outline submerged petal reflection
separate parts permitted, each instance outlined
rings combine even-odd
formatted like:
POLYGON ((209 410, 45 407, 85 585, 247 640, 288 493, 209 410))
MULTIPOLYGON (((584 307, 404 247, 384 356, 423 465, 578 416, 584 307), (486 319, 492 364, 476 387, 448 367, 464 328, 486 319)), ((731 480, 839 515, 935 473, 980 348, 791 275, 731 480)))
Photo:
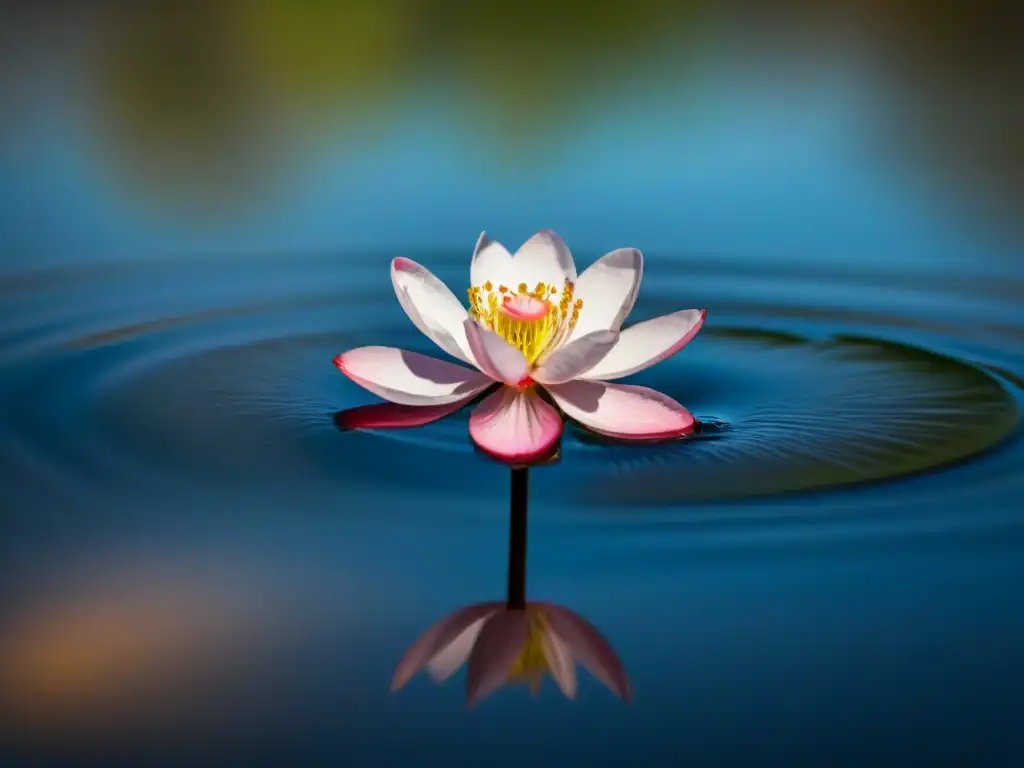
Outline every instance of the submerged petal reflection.
POLYGON ((420 669, 426 669, 437 682, 442 682, 468 661, 467 701, 471 706, 506 684, 526 683, 536 695, 545 674, 550 674, 564 695, 573 700, 577 691, 575 663, 579 663, 619 697, 627 701, 632 700, 632 688, 622 663, 608 641, 590 622, 567 608, 544 602, 529 602, 522 608, 508 607, 505 603, 487 602, 465 607, 443 618, 420 636, 409 648, 397 666, 392 683, 392 690, 400 690, 420 669))
POLYGON ((626 701, 632 700, 632 688, 621 662, 608 641, 592 624, 568 609, 551 603, 526 600, 528 469, 520 468, 511 471, 510 515, 507 601, 501 602, 483 602, 464 607, 442 618, 422 634, 408 649, 397 666, 392 679, 391 691, 399 690, 419 671, 425 668, 436 682, 443 682, 464 664, 468 664, 466 698, 470 707, 506 684, 526 683, 534 694, 538 693, 545 673, 549 673, 566 698, 575 699, 577 691, 576 661, 587 669, 612 692, 626 701))

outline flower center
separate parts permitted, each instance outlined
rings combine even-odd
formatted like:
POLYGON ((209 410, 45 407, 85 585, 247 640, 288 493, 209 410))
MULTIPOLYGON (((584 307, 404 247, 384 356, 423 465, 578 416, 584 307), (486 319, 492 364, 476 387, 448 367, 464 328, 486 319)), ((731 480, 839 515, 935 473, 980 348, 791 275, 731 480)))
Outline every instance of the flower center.
POLYGON ((520 283, 516 292, 501 284, 496 290, 489 280, 481 286, 472 286, 468 291, 471 317, 486 328, 496 333, 522 352, 531 365, 555 342, 562 339, 576 324, 584 302, 580 299, 573 300, 574 284, 567 279, 560 290, 553 285, 538 283, 532 292, 525 283, 520 283))
POLYGON ((543 647, 543 636, 547 628, 547 623, 541 611, 534 606, 527 606, 525 610, 529 625, 527 640, 519 657, 511 669, 507 680, 509 684, 524 682, 528 684, 533 692, 537 692, 544 674, 549 668, 547 660, 543 647))

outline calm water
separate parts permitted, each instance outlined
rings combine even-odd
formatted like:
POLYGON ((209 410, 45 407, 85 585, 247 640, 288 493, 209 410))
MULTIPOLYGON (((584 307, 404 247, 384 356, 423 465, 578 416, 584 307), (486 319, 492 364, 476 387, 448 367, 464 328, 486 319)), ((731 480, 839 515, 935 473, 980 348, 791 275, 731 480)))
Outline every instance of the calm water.
POLYGON ((119 764, 384 764, 431 758, 455 764, 852 764, 1015 764, 1023 752, 1024 446, 1020 432, 1024 364, 1023 273, 1018 245, 898 164, 871 153, 872 90, 844 69, 779 87, 721 66, 678 97, 615 94, 572 128, 573 139, 517 169, 490 163, 490 148, 468 142, 438 94, 409 99, 381 136, 303 145, 304 169, 274 204, 231 225, 187 230, 149 212, 141 193, 116 185, 84 128, 70 117, 10 136, 0 157, 0 233, 9 245, 0 276, 0 575, 0 733, 12 765, 119 764), (507 687, 470 712, 464 708, 464 672, 438 688, 422 675, 394 696, 387 689, 396 660, 422 630, 461 605, 504 597, 509 473, 471 450, 464 413, 411 432, 339 432, 333 414, 374 399, 336 371, 330 358, 349 347, 380 343, 435 354, 397 306, 387 273, 390 257, 404 254, 430 267, 462 295, 473 241, 482 227, 511 247, 547 225, 563 233, 581 266, 615 246, 640 246, 647 261, 634 321, 682 308, 708 307, 708 324, 683 354, 632 378, 682 401, 705 426, 696 438, 664 445, 610 446, 569 429, 557 464, 532 470, 527 596, 554 601, 590 619, 615 646, 632 680, 636 700, 626 706, 585 674, 577 702, 566 701, 548 679, 538 696, 507 687))

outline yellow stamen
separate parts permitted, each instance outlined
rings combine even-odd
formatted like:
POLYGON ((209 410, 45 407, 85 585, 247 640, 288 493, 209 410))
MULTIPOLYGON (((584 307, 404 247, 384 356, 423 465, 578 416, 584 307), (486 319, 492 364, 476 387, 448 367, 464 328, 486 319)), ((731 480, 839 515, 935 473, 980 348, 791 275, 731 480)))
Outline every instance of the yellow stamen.
POLYGON ((553 303, 558 290, 555 286, 539 282, 531 293, 526 283, 520 283, 518 292, 512 292, 504 285, 499 285, 496 292, 492 283, 488 281, 481 286, 474 286, 469 290, 470 316, 484 327, 496 333, 522 352, 531 365, 576 323, 582 303, 578 299, 574 305, 572 301, 574 286, 567 279, 557 304, 553 303), (541 302, 546 308, 545 313, 533 318, 523 318, 502 308, 506 300, 514 302, 520 297, 529 298, 531 302, 541 302))
POLYGON ((507 680, 510 685, 520 682, 526 682, 534 693, 538 692, 543 675, 550 668, 543 647, 543 638, 547 628, 547 622, 541 610, 535 606, 526 606, 525 611, 529 628, 526 642, 519 657, 511 669, 507 680))

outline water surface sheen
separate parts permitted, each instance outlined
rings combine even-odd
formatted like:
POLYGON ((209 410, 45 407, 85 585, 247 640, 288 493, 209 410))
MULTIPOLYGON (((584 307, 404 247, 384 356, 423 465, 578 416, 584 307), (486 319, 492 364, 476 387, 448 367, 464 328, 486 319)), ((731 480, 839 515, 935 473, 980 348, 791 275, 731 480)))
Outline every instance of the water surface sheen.
MULTIPOLYGON (((4 337, 6 442, 23 455, 39 454, 60 477, 79 470, 86 486, 100 473, 122 471, 168 485, 233 481, 261 483, 313 477, 327 488, 405 486, 479 498, 482 491, 465 477, 493 471, 467 440, 468 409, 422 429, 340 433, 332 429, 332 413, 375 399, 340 375, 329 362, 336 353, 357 346, 383 343, 446 358, 412 326, 394 299, 385 257, 373 259, 329 255, 285 260, 68 269, 10 278, 0 283, 5 308, 4 337)), ((684 256, 649 256, 649 275, 631 323, 690 305, 712 307, 709 322, 685 352, 630 379, 667 393, 695 412, 702 429, 690 439, 656 443, 617 443, 570 424, 556 464, 534 473, 539 496, 579 508, 617 507, 624 523, 647 505, 670 517, 700 501, 729 501, 888 480, 973 460, 981 472, 989 452, 1007 451, 1020 419, 1012 355, 968 353, 981 339, 1010 346, 1019 336, 1008 309, 998 335, 959 315, 949 325, 935 309, 955 290, 963 303, 963 284, 903 287, 896 306, 838 306, 828 294, 847 288, 848 276, 776 276, 769 285, 739 268, 711 270, 684 256), (802 284, 813 279, 823 300, 811 301, 802 284)), ((460 291, 467 272, 460 254, 414 253, 460 291)), ((988 314, 994 311, 987 296, 978 296, 988 314)), ((505 494, 500 484, 492 490, 496 502, 505 494)))
MULTIPOLYGON (((214 633, 178 638, 185 682, 165 710, 136 707, 146 691, 130 688, 94 709, 83 735, 81 703, 70 694, 57 711, 32 677, 18 678, 19 748, 36 755, 53 728, 78 749, 134 748, 112 736, 130 725, 143 752, 169 723, 191 735, 210 716, 236 750, 247 750, 226 720, 259 724, 271 745, 296 748, 290 725, 300 721, 309 739, 296 749, 335 753, 340 732, 354 758, 400 757, 459 741, 471 755, 483 754, 512 717, 529 743, 545 743, 598 761, 606 747, 617 760, 654 758, 667 748, 709 759, 732 755, 726 734, 741 730, 764 755, 820 754, 840 741, 862 757, 911 748, 887 729, 896 720, 919 735, 948 724, 943 747, 973 755, 980 736, 1015 737, 1007 722, 974 714, 1012 711, 1024 703, 1006 680, 1019 666, 1022 522, 1020 421, 1023 325, 1013 303, 1024 285, 857 269, 771 268, 690 253, 647 253, 646 279, 631 322, 683 308, 708 307, 706 327, 684 352, 630 380, 664 391, 689 407, 703 427, 690 439, 654 445, 614 445, 575 426, 567 430, 558 462, 533 470, 530 587, 590 618, 614 643, 634 681, 637 702, 626 708, 589 682, 572 705, 548 685, 536 702, 520 691, 504 692, 470 715, 461 711, 461 681, 436 689, 421 680, 389 699, 390 666, 422 628, 457 606, 502 594, 508 474, 470 447, 466 413, 406 432, 342 432, 333 425, 334 412, 375 400, 332 367, 332 356, 351 347, 380 343, 443 356, 403 315, 390 285, 387 254, 329 254, 22 270, 0 277, 0 479, 5 489, 5 597, 13 651, 64 631, 61 603, 114 605, 112 623, 182 611, 173 639, 194 623, 214 633), (233 648, 258 666, 233 674, 218 659, 233 648), (225 674, 211 699, 203 663, 225 674), (222 631, 202 619, 229 607, 222 631)), ((461 295, 468 276, 466 254, 412 252, 461 295)), ((198 743, 185 736, 174 742, 186 752, 198 743)))

